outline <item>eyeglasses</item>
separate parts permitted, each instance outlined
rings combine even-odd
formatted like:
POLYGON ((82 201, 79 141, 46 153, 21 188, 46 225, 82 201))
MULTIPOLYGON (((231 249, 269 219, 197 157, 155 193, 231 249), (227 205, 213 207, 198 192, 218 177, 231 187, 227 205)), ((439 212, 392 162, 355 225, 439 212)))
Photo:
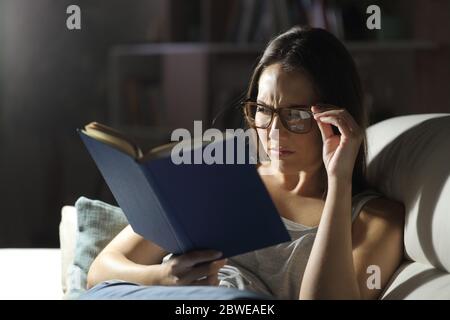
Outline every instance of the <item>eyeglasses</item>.
MULTIPOLYGON (((276 109, 253 101, 243 101, 241 104, 247 121, 251 127, 256 128, 265 129, 269 128, 274 118, 274 114, 278 115, 283 126, 289 131, 294 133, 301 134, 309 132, 312 126, 312 119, 314 114, 310 109, 311 106, 303 105, 279 108, 276 109)), ((334 108, 324 108, 328 110, 334 108)))

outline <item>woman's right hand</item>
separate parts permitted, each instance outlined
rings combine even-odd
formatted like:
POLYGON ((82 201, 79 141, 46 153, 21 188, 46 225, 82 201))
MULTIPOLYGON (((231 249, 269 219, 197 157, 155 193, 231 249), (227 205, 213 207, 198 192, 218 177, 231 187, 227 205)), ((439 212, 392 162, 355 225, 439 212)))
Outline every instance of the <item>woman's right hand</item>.
POLYGON ((199 251, 192 251, 182 255, 176 256, 161 264, 161 285, 208 285, 217 286, 219 283, 218 276, 218 272, 221 267, 223 267, 227 259, 212 261, 221 257, 223 253, 213 250, 203 250, 199 251))

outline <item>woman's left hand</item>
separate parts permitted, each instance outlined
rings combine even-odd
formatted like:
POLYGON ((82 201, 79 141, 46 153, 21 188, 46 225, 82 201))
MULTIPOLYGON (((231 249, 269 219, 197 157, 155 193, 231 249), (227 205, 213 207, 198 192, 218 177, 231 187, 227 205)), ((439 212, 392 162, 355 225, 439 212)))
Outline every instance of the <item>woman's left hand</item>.
POLYGON ((319 106, 312 106, 311 108, 315 119, 321 132, 323 143, 323 159, 327 173, 328 179, 333 178, 342 179, 351 182, 355 161, 363 138, 363 134, 361 129, 351 115, 344 108, 336 108, 330 111, 327 104, 327 108, 322 108, 319 106), (334 134, 331 125, 336 126, 341 134, 339 135, 334 134))

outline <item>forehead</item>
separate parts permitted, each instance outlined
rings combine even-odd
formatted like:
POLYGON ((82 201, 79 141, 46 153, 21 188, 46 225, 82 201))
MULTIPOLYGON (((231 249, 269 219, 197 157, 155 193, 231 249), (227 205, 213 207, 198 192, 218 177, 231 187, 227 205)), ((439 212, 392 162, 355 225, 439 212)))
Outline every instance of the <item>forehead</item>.
POLYGON ((276 101, 280 104, 304 104, 313 102, 315 96, 313 86, 310 80, 305 74, 298 71, 285 71, 280 64, 274 64, 265 68, 260 77, 258 87, 258 100, 261 100, 267 103, 272 103, 276 101))

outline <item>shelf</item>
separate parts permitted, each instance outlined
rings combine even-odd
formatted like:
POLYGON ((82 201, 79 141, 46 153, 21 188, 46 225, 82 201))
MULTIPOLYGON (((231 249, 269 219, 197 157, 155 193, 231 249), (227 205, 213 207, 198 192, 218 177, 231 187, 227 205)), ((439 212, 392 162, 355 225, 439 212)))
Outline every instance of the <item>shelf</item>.
MULTIPOLYGON (((112 57, 123 56, 143 56, 153 54, 175 54, 198 53, 204 52, 209 53, 260 53, 264 50, 265 46, 261 44, 244 44, 222 43, 218 44, 196 43, 163 43, 159 44, 149 43, 140 43, 129 45, 119 45, 114 47, 110 53, 112 57)), ((372 41, 350 42, 344 42, 345 46, 351 51, 388 51, 411 50, 435 50, 439 48, 437 43, 422 41, 398 40, 400 41, 372 41)))
POLYGON ((371 41, 363 42, 365 41, 357 42, 351 42, 345 43, 346 47, 351 51, 389 51, 420 50, 433 50, 438 49, 438 44, 431 42, 422 41, 400 40, 394 40, 392 41, 371 41))
POLYGON ((154 54, 175 54, 198 53, 204 52, 207 53, 250 53, 261 52, 264 48, 264 46, 257 44, 233 44, 229 43, 219 44, 195 43, 163 43, 159 44, 149 43, 139 43, 141 44, 121 45, 116 46, 111 50, 110 55, 114 57, 117 56, 125 56, 129 55, 134 56, 142 56, 154 54))

